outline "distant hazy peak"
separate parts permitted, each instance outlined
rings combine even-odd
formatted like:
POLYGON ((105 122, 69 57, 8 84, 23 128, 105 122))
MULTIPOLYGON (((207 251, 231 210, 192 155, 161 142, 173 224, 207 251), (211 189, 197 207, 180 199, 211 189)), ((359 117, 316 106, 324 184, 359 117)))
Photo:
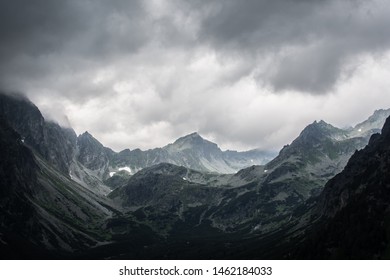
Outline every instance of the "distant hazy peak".
POLYGON ((318 121, 315 121, 304 128, 300 135, 302 136, 316 134, 327 134, 336 132, 340 132, 341 130, 329 124, 322 120, 318 121))
POLYGON ((378 109, 380 110, 376 110, 367 120, 369 122, 374 122, 378 120, 382 120, 387 118, 390 114, 390 109, 378 109))
POLYGON ((193 133, 183 136, 177 139, 174 143, 179 143, 185 141, 203 140, 206 140, 200 136, 197 132, 193 132, 193 133))
POLYGON ((315 126, 323 128, 328 128, 326 129, 332 128, 330 129, 334 128, 335 128, 335 127, 328 123, 323 120, 318 121, 316 120, 311 124, 308 126, 315 126))
POLYGON ((377 109, 379 110, 375 110, 374 113, 365 120, 362 122, 356 125, 357 126, 361 125, 368 122, 374 122, 378 120, 382 120, 384 121, 390 114, 390 109, 377 109))
POLYGON ((199 134, 198 132, 195 132, 191 133, 183 137, 198 137, 202 138, 199 134))
POLYGON ((374 132, 379 132, 381 127, 383 127, 384 124, 387 117, 390 116, 390 109, 379 109, 381 110, 376 110, 368 119, 356 125, 352 130, 352 132, 363 134, 364 133, 370 135, 374 132))
POLYGON ((390 108, 386 109, 381 109, 375 110, 373 116, 388 114, 390 114, 390 108))
POLYGON ((78 136, 81 137, 92 137, 93 139, 93 136, 87 131, 86 131, 82 134, 78 136))
POLYGON ((78 136, 78 140, 80 141, 84 141, 93 142, 98 144, 102 146, 103 146, 94 136, 87 131, 84 132, 84 133, 78 136))
POLYGON ((166 147, 170 146, 171 147, 179 147, 177 148, 184 147, 182 148, 186 147, 188 148, 190 147, 202 145, 210 146, 214 146, 215 148, 219 147, 214 143, 205 139, 202 137, 196 132, 195 132, 179 138, 172 144, 170 144, 167 146, 166 147))
POLYGON ((79 147, 84 147, 88 146, 92 147, 92 146, 99 149, 104 149, 110 152, 111 154, 112 150, 111 149, 104 146, 103 144, 87 131, 84 132, 84 133, 78 136, 77 141, 79 147))

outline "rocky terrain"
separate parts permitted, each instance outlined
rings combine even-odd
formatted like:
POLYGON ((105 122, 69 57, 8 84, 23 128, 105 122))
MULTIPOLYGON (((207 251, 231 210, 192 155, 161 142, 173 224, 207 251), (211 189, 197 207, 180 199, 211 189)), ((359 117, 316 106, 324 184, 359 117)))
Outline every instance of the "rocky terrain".
POLYGON ((0 166, 0 206, 1 210, 0 221, 0 246, 2 250, 2 256, 8 258, 27 258, 46 257, 51 254, 57 257, 64 257, 74 252, 95 246, 106 240, 107 235, 103 230, 102 226, 109 217, 116 211, 110 201, 82 187, 63 174, 42 157, 31 150, 23 143, 23 138, 5 122, 2 118, 0 124, 1 157, 0 166))
POLYGON ((390 255, 389 235, 390 231, 390 154, 390 119, 387 119, 381 133, 372 135, 369 144, 363 149, 354 153, 344 170, 329 181, 326 185, 317 203, 312 211, 314 215, 319 217, 317 222, 312 227, 310 237, 304 249, 300 252, 302 256, 313 258, 360 259, 388 259, 390 255))

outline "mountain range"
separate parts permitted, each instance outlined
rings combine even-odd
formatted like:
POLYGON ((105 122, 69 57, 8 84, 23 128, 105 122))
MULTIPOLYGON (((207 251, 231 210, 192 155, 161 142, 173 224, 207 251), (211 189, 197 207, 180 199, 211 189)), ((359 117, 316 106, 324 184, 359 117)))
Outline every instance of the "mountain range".
POLYGON ((152 166, 156 164, 166 162, 200 171, 218 173, 235 173, 239 170, 246 167, 257 164, 264 164, 274 157, 274 153, 260 150, 252 150, 243 152, 231 151, 222 151, 216 144, 202 138, 199 134, 195 132, 180 138, 174 142, 163 147, 143 151, 139 149, 132 150, 126 149, 118 153, 104 147, 89 133, 87 132, 79 136, 77 142, 80 148, 80 152, 78 160, 90 169, 99 171, 103 179, 106 179, 108 173, 112 176, 119 171, 124 170, 132 175, 143 168, 152 166))
POLYGON ((353 127, 341 129, 322 121, 310 123, 291 144, 284 146, 277 156, 267 151, 253 150, 245 152, 223 151, 216 144, 204 139, 197 132, 187 135, 166 146, 145 151, 127 149, 118 153, 104 146, 88 132, 78 135, 70 128, 64 128, 55 123, 45 120, 38 108, 25 97, 0 94, 0 246, 2 258, 10 259, 69 258, 143 258, 147 259, 182 258, 388 258, 388 164, 388 156, 390 121, 385 122, 390 110, 378 110, 365 121, 353 127))

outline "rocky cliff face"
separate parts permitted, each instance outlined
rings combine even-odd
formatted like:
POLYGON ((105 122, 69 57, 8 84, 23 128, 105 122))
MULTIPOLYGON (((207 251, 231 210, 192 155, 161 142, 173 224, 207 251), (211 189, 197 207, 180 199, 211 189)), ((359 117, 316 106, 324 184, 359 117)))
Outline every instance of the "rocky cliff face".
POLYGON ((20 96, 8 96, 0 93, 0 112, 7 121, 21 136, 24 143, 42 155, 47 160, 57 168, 68 175, 69 171, 69 167, 76 151, 76 133, 71 129, 65 129, 54 123, 46 122, 42 115, 36 106, 24 97, 20 96))
POLYGON ((24 143, 22 138, 4 119, 0 119, 0 217, 0 258, 45 258, 52 257, 59 258, 64 257, 68 254, 93 246, 104 240, 103 222, 112 214, 111 210, 100 205, 110 203, 90 192, 66 177, 49 163, 34 152, 24 143))
POLYGON ((334 178, 328 182, 321 196, 319 207, 321 215, 328 217, 334 217, 338 213, 353 200, 357 197, 363 195, 370 199, 369 192, 376 196, 374 201, 380 201, 385 200, 386 196, 381 197, 382 191, 385 196, 390 183, 390 177, 387 172, 390 171, 390 119, 388 119, 383 127, 382 132, 372 135, 368 145, 363 149, 354 153, 344 170, 334 178))
POLYGON ((18 132, 21 136, 23 143, 44 159, 65 176, 72 179, 97 193, 106 194, 111 190, 102 183, 103 177, 108 177, 108 166, 109 158, 113 152, 109 149, 104 147, 88 133, 77 137, 73 129, 69 128, 64 128, 55 123, 46 121, 37 107, 23 96, 9 96, 4 94, 0 94, 0 104, 1 114, 14 130, 18 132))
POLYGON ((359 135, 365 137, 369 137, 373 134, 378 133, 380 133, 381 129, 384 125, 385 121, 390 114, 390 109, 384 110, 386 109, 379 109, 381 110, 376 110, 373 115, 372 115, 366 120, 358 124, 353 128, 349 130, 349 134, 354 135, 359 135))
POLYGON ((359 259, 388 258, 390 254, 390 175, 390 119, 387 119, 381 134, 374 134, 371 138, 369 144, 363 149, 354 153, 343 171, 327 183, 316 207, 313 213, 320 217, 312 230, 306 245, 301 256, 313 258, 348 258, 359 259))
POLYGON ((0 190, 1 194, 0 198, 4 199, 8 196, 13 194, 26 192, 27 193, 32 194, 34 191, 37 178, 35 172, 37 165, 34 159, 32 152, 23 144, 21 136, 10 127, 4 118, 0 118, 0 152, 1 156, 0 167, 0 184, 1 188, 0 190), (17 175, 14 177, 11 175, 17 175))
POLYGON ((266 184, 275 186, 286 185, 296 185, 295 190, 298 195, 303 199, 307 199, 313 195, 318 195, 327 181, 342 170, 350 157, 356 150, 364 147, 368 142, 369 137, 361 136, 351 136, 349 131, 336 128, 331 125, 322 121, 315 122, 305 128, 297 138, 291 144, 284 147, 276 158, 264 167, 268 170, 269 175, 266 180, 266 184))
POLYGON ((111 149, 105 147, 90 134, 86 132, 77 138, 77 145, 78 149, 77 160, 82 164, 89 169, 93 170, 97 170, 99 175, 103 178, 108 176, 108 169, 110 162, 111 158, 113 157, 114 153, 111 149))
POLYGON ((386 114, 375 114, 369 118, 375 122, 365 122, 366 132, 360 130, 360 126, 350 129, 338 129, 322 121, 311 124, 305 128, 302 132, 291 144, 284 147, 276 158, 264 166, 254 167, 241 170, 228 182, 232 183, 236 179, 239 185, 247 187, 248 195, 238 196, 230 201, 228 205, 219 204, 219 209, 213 217, 221 223, 233 221, 238 217, 233 209, 241 209, 240 219, 236 224, 248 222, 254 224, 255 231, 264 233, 290 223, 294 218, 297 207, 318 196, 322 191, 327 181, 343 170, 350 157, 355 151, 364 147, 369 141, 366 131, 375 131, 377 125, 384 123, 386 114), (350 132, 356 131, 358 135, 350 132))

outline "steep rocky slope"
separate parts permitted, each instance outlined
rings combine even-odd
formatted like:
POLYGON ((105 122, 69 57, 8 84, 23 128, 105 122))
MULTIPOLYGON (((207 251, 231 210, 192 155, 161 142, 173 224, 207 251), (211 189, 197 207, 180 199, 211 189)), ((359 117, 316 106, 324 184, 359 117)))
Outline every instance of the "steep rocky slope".
MULTIPOLYGON (((107 166, 96 170, 89 168, 95 168, 94 164, 100 164, 100 158, 96 153, 94 148, 90 148, 88 144, 91 144, 100 148, 101 144, 94 140, 89 141, 84 139, 92 138, 92 136, 83 136, 77 137, 73 129, 61 127, 57 124, 49 121, 46 121, 37 107, 25 97, 20 95, 8 95, 0 93, 0 113, 12 128, 21 135, 23 143, 64 175, 87 188, 97 193, 106 194, 111 190, 102 182, 102 175, 108 176, 107 166)), ((111 151, 105 147, 108 156, 111 151)))
POLYGON ((371 138, 368 146, 354 154, 343 171, 327 183, 316 207, 314 213, 319 217, 317 222, 311 231, 310 237, 300 256, 315 258, 351 258, 355 259, 390 258, 390 143, 390 118, 386 121, 381 134, 374 134, 371 138))
POLYGON ((0 93, 0 110, 1 114, 7 121, 22 137, 22 139, 26 144, 39 153, 54 166, 65 173, 69 173, 69 168, 76 151, 76 134, 72 129, 62 128, 58 125, 54 123, 45 121, 41 113, 37 107, 23 96, 9 96, 0 93))
POLYGON ((115 153, 110 149, 105 147, 89 133, 85 131, 85 133, 77 137, 77 148, 78 146, 77 160, 83 165, 89 169, 98 171, 97 175, 103 178, 108 176, 108 172, 110 161, 115 153))
POLYGON ((23 142, 21 136, 10 127, 5 120, 0 119, 0 151, 1 155, 0 166, 0 245, 2 258, 47 258, 48 256, 65 257, 69 254, 97 245, 108 238, 103 230, 103 225, 106 219, 112 216, 114 207, 110 206, 111 202, 92 193, 63 175, 41 156, 32 152, 23 142))

